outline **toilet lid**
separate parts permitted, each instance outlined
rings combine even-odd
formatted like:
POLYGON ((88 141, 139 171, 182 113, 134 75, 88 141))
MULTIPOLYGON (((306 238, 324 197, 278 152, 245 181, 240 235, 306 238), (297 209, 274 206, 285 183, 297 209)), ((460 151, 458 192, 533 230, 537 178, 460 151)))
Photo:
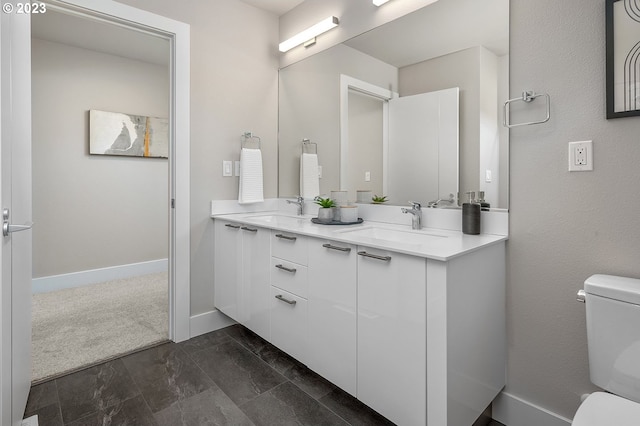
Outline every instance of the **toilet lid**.
POLYGON ((603 392, 594 392, 581 404, 572 422, 572 426, 606 426, 610 425, 623 426, 637 426, 640 422, 640 404, 620 397, 615 395, 603 392))

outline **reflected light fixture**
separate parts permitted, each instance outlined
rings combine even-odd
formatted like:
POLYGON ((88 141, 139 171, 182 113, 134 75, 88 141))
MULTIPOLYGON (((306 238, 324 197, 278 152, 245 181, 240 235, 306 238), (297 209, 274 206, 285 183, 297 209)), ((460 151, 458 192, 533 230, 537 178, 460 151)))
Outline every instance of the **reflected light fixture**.
POLYGON ((331 16, 308 28, 283 42, 279 44, 279 49, 281 52, 285 52, 301 44, 313 39, 317 36, 329 30, 338 26, 339 22, 338 18, 334 16, 331 16))
POLYGON ((380 6, 388 2, 390 0, 372 0, 374 5, 376 6, 380 6))

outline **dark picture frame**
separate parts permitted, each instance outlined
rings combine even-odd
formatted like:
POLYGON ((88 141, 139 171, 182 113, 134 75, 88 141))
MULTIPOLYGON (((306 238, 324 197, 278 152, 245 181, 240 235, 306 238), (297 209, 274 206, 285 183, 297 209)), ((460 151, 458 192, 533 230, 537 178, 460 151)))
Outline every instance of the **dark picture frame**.
POLYGON ((636 116, 640 116, 640 55, 640 11, 635 0, 606 0, 606 118, 609 119, 636 116))

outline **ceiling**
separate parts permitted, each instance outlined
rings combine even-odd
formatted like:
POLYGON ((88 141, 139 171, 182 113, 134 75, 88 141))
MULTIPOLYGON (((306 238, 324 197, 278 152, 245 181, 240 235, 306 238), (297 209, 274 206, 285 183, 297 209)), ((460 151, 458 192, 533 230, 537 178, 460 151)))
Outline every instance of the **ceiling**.
POLYGON ((32 14, 32 37, 123 57, 135 59, 145 62, 161 65, 168 65, 170 56, 169 41, 162 37, 105 22, 76 15, 67 14, 49 9, 46 14, 32 14))
POLYGON ((397 67, 401 67, 472 47, 483 46, 498 56, 508 54, 509 44, 509 0, 447 0, 436 2, 345 42, 349 46, 397 67))
POLYGON ((302 3, 305 0, 242 0, 243 2, 253 6, 260 9, 273 13, 280 16, 302 3))

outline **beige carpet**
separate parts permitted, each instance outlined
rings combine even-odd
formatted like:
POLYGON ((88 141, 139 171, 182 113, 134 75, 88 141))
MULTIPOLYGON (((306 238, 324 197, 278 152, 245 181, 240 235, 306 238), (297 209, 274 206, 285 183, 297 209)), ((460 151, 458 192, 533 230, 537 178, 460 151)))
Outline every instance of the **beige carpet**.
POLYGON ((80 287, 33 295, 32 362, 32 381, 37 382, 69 372, 168 339, 168 274, 163 272, 80 287))

